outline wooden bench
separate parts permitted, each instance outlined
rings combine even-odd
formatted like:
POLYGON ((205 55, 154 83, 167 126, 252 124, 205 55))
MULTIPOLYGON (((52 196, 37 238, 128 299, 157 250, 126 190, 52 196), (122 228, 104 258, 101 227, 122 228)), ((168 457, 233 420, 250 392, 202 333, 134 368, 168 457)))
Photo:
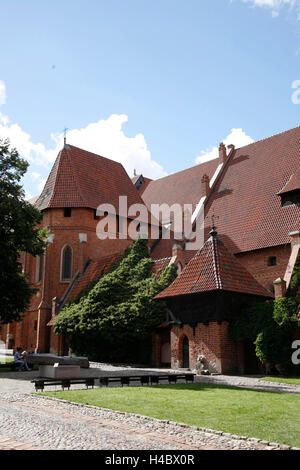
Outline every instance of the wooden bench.
POLYGON ((76 384, 85 384, 87 389, 90 385, 93 388, 95 384, 95 380, 99 378, 97 377, 87 377, 85 378, 63 379, 41 378, 37 378, 32 380, 31 383, 34 383, 36 392, 37 391, 39 390, 43 391, 45 387, 49 386, 53 386, 60 385, 64 391, 65 387, 66 388, 70 389, 71 385, 76 384))

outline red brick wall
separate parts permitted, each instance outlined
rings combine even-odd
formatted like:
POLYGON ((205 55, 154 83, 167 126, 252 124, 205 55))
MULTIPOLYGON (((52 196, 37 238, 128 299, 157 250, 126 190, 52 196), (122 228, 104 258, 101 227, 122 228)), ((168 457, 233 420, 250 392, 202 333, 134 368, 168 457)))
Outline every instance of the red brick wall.
POLYGON ((174 326, 171 331, 171 349, 172 361, 171 366, 175 369, 183 367, 182 343, 185 336, 189 339, 189 350, 190 368, 195 369, 198 355, 204 355, 206 360, 205 367, 213 369, 217 372, 224 373, 241 369, 243 365, 239 352, 239 348, 237 343, 229 338, 228 329, 228 322, 223 322, 219 324, 216 322, 210 322, 207 326, 199 322, 195 328, 185 324, 181 329, 179 326, 174 326))
MULTIPOLYGON (((10 324, 10 333, 13 337, 15 345, 31 351, 38 347, 39 351, 50 351, 55 352, 62 349, 62 343, 51 332, 47 324, 51 317, 51 306, 53 297, 62 298, 69 285, 69 281, 61 281, 61 255, 63 247, 68 245, 72 248, 73 254, 72 277, 78 269, 81 273, 86 259, 97 259, 124 250, 132 241, 120 239, 112 240, 99 240, 96 233, 96 228, 99 221, 94 219, 94 213, 92 209, 77 208, 72 210, 71 217, 64 217, 64 210, 59 208, 45 211, 42 226, 47 226, 55 236, 52 244, 48 247, 44 261, 44 274, 42 282, 36 284, 36 259, 26 254, 21 257, 22 265, 34 287, 39 289, 38 293, 33 296, 30 308, 21 324, 10 324), (80 232, 87 234, 87 243, 80 243, 79 237, 80 232), (43 310, 39 309, 40 302, 43 301, 43 310), (38 329, 34 329, 37 321, 38 329)), ((185 326, 183 330, 174 327, 171 334, 171 343, 173 359, 172 365, 177 367, 182 359, 180 355, 182 338, 185 333, 190 341, 191 368, 195 365, 198 354, 206 354, 210 361, 215 361, 219 370, 229 370, 232 364, 237 363, 237 351, 229 341, 227 335, 227 325, 211 323, 207 326, 198 324, 195 330, 195 336, 191 327, 185 326)), ((270 290, 275 279, 284 276, 291 250, 290 245, 287 245, 238 254, 237 257, 261 284, 270 290), (277 256, 277 266, 269 266, 268 261, 271 256, 277 256)), ((162 342, 156 347, 155 360, 158 363, 162 342)), ((1 337, 6 336, 5 330, 1 337)))
MULTIPOLYGON (((94 210, 86 208, 72 208, 71 217, 64 217, 64 209, 59 208, 44 211, 42 226, 47 226, 54 237, 53 243, 50 243, 44 256, 44 273, 42 281, 38 283, 36 281, 37 259, 27 254, 22 254, 20 260, 31 284, 39 290, 32 298, 29 311, 25 313, 24 320, 19 324, 11 325, 11 333, 14 337, 15 346, 21 345, 23 348, 31 351, 36 349, 41 352, 62 352, 63 346, 61 339, 56 337, 47 325, 51 318, 51 306, 53 297, 62 298, 71 281, 61 280, 61 260, 63 248, 68 244, 72 250, 72 278, 77 271, 82 272, 86 261, 90 259, 96 260, 108 255, 124 251, 132 242, 132 240, 118 238, 114 239, 100 240, 97 236, 96 230, 99 219, 94 219, 94 210), (87 234, 87 242, 80 242, 79 237, 80 233, 87 234), (37 330, 33 327, 37 321, 37 330), (42 308, 38 308, 43 300, 42 308)), ((127 221, 127 226, 131 222, 127 221)))
POLYGON ((269 290, 272 290, 273 286, 273 281, 280 277, 283 278, 285 273, 291 252, 291 246, 289 243, 288 245, 269 248, 242 253, 236 255, 237 258, 255 278, 259 283, 269 290), (277 263, 274 267, 268 265, 269 258, 276 255, 277 263))

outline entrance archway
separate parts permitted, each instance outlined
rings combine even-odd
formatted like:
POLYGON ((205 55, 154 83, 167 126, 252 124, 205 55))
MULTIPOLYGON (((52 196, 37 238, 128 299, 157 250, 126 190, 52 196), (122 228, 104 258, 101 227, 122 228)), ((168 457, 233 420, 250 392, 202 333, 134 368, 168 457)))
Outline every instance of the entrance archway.
POLYGON ((189 341, 187 337, 186 336, 183 338, 182 345, 182 367, 185 368, 189 368, 189 341))

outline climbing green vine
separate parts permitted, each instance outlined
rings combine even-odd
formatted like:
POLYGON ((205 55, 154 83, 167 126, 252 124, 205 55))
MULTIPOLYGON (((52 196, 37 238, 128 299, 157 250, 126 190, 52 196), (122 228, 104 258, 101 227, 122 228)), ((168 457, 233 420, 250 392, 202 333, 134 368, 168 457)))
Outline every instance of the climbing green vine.
POLYGON ((254 343, 256 355, 263 365, 267 365, 271 367, 276 365, 286 370, 292 367, 291 358, 292 353, 291 348, 292 341, 295 330, 299 329, 299 321, 296 315, 299 299, 297 296, 300 284, 300 254, 298 256, 293 272, 289 288, 285 297, 279 298, 273 301, 255 303, 247 307, 233 323, 231 326, 231 332, 236 339, 245 340, 249 340, 254 343))

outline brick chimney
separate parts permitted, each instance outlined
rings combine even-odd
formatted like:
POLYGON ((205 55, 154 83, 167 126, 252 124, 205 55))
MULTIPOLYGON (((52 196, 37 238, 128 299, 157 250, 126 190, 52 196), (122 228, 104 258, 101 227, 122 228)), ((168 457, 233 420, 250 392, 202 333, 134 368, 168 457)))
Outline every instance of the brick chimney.
POLYGON ((292 247, 296 245, 300 245, 300 231, 298 230, 296 231, 290 232, 289 235, 291 238, 291 243, 292 247))
POLYGON ((204 196, 208 196, 208 195, 210 191, 209 180, 210 182, 208 175, 204 174, 201 180, 201 195, 204 196))
POLYGON ((286 291, 286 281, 281 278, 278 278, 273 282, 274 288, 275 299, 285 297, 286 291))
POLYGON ((220 142, 219 149, 219 157, 220 163, 225 163, 227 159, 227 156, 226 147, 223 142, 221 144, 220 142))
POLYGON ((183 247, 181 243, 180 245, 177 241, 177 243, 173 244, 172 249, 172 257, 180 258, 182 257, 182 253, 183 247))

